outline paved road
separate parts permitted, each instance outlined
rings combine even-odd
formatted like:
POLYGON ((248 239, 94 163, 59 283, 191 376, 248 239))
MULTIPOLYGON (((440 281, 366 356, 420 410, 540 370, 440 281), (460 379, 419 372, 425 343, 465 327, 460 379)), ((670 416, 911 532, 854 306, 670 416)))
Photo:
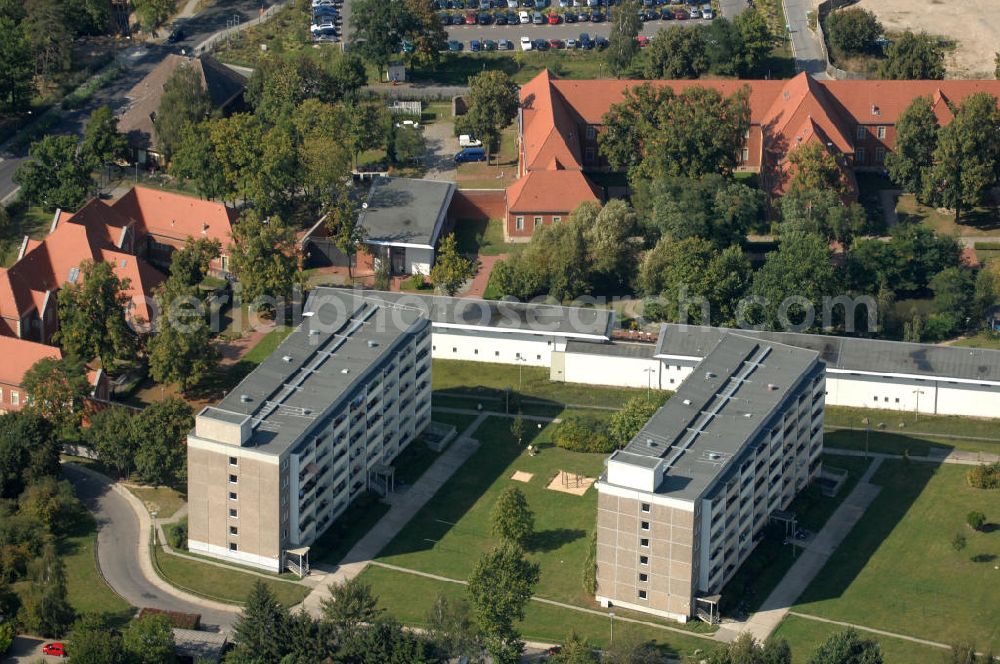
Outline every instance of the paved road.
POLYGON ((202 615, 203 630, 229 629, 234 620, 235 612, 218 611, 181 599, 163 591, 145 577, 139 555, 140 522, 128 500, 113 490, 108 481, 68 464, 64 464, 64 472, 75 488, 77 495, 98 521, 98 564, 103 575, 113 589, 134 607, 149 607, 202 615))
POLYGON ((827 79, 826 65, 821 44, 817 34, 808 28, 807 12, 815 10, 814 0, 782 0, 787 23, 792 41, 792 49, 798 71, 808 72, 818 79, 827 79))
MULTIPOLYGON (((126 70, 126 74, 111 84, 96 92, 86 105, 77 111, 65 112, 63 118, 49 133, 81 135, 84 124, 90 113, 100 105, 109 105, 117 113, 127 102, 124 95, 130 89, 169 54, 187 50, 216 32, 227 27, 227 21, 238 15, 245 21, 256 17, 262 4, 261 0, 225 0, 209 7, 198 15, 185 20, 186 40, 172 45, 156 44, 149 47, 137 46, 120 52, 118 57, 126 70)), ((9 145, 0 147, 0 202, 17 190, 12 178, 18 166, 25 160, 26 150, 14 150, 9 145)), ((265 7, 272 5, 273 1, 264 2, 265 7)))
MULTIPOLYGON (((520 49, 519 43, 521 36, 527 36, 533 39, 559 39, 564 41, 571 38, 575 39, 585 32, 592 38, 600 36, 608 38, 612 24, 605 21, 600 23, 585 22, 581 23, 561 23, 557 25, 542 25, 524 24, 501 26, 492 25, 480 26, 452 26, 448 28, 448 38, 463 42, 467 51, 472 39, 489 40, 509 39, 514 43, 516 49, 520 49)), ((651 21, 643 24, 639 34, 652 38, 662 29, 678 26, 692 26, 709 22, 700 19, 679 21, 651 21)))

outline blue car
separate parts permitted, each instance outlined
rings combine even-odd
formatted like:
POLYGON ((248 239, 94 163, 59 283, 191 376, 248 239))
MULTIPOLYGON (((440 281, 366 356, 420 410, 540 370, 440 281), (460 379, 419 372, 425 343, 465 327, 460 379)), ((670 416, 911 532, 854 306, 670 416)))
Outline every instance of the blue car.
POLYGON ((485 161, 486 158, 485 151, 482 147, 468 147, 470 148, 465 148, 455 154, 454 161, 457 163, 478 162, 485 161))
POLYGON ((482 50, 480 40, 470 40, 470 52, 478 52, 482 50))

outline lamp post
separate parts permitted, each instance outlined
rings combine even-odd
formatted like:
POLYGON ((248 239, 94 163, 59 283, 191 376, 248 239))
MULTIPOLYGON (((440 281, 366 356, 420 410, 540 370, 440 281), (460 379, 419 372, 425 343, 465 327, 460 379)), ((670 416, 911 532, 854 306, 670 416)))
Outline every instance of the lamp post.
POLYGON ((613 629, 614 631, 614 622, 615 612, 609 612, 610 624, 610 642, 613 643, 614 634, 613 629))
POLYGON ((919 396, 925 392, 919 389, 914 389, 913 393, 915 396, 915 404, 914 417, 914 421, 917 421, 919 409, 919 396))
POLYGON ((519 371, 519 394, 521 393, 523 385, 523 365, 527 362, 527 358, 522 356, 519 353, 514 360, 518 363, 519 371))
POLYGON ((655 367, 648 367, 642 370, 647 374, 647 392, 646 397, 647 403, 650 399, 651 387, 651 380, 652 374, 656 371, 655 367))

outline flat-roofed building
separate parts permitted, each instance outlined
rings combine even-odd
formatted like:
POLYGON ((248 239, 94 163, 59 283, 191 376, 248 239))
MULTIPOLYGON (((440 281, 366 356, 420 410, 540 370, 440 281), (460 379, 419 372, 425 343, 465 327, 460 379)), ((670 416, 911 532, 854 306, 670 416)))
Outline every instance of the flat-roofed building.
POLYGON ((667 403, 657 411, 628 445, 612 454, 598 483, 597 600, 604 606, 619 606, 684 621, 695 614, 699 598, 716 596, 754 548, 774 511, 784 509, 820 469, 824 399, 824 367, 816 352, 729 333, 723 337, 667 403))
POLYGON ((400 307, 347 290, 318 289, 307 303, 302 323, 222 401, 199 412, 188 440, 189 549, 205 555, 275 571, 299 567, 307 547, 365 490, 384 488, 392 472, 389 463, 429 425, 431 414, 431 344, 429 319, 418 308, 400 307))

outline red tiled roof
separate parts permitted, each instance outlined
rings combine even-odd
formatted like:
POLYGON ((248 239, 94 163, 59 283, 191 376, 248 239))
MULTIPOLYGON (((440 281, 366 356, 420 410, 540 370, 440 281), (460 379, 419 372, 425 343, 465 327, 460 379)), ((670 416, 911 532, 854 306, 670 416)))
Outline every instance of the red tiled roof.
POLYGON ((599 202, 601 197, 583 173, 578 170, 554 170, 550 171, 530 171, 507 188, 507 206, 509 212, 540 213, 569 213, 581 203, 590 201, 599 202))
POLYGON ((20 386, 23 380, 24 374, 38 361, 45 358, 62 359, 62 354, 60 348, 7 336, 0 336, 0 357, 4 357, 4 361, 0 363, 0 383, 20 386))
POLYGON ((142 187, 135 187, 112 204, 115 211, 135 221, 142 233, 182 241, 188 237, 205 237, 218 240, 224 249, 229 245, 232 224, 237 215, 223 204, 174 193, 142 187))

